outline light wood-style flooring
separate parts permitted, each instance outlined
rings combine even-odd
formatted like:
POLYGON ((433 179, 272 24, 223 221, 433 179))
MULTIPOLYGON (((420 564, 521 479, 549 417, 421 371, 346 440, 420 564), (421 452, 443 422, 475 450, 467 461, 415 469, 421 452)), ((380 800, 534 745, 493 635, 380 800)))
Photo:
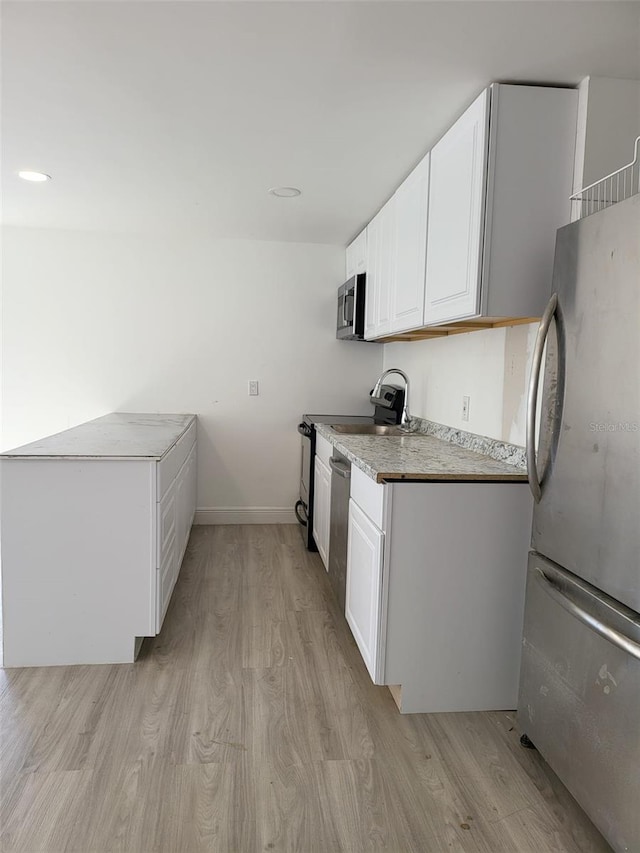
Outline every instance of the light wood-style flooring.
POLYGON ((610 849, 536 752, 521 749, 511 713, 400 715, 388 690, 372 684, 344 619, 338 612, 319 556, 305 552, 298 529, 291 526, 195 527, 161 635, 145 642, 137 664, 6 670, 0 679, 1 794, 0 851, 166 853, 288 851, 299 853, 382 851, 428 853, 604 853, 610 849))

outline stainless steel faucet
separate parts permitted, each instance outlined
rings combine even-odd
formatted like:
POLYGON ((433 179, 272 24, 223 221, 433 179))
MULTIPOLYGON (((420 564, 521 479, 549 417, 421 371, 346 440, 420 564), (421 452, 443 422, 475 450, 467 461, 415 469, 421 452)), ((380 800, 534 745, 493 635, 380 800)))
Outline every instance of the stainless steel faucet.
POLYGON ((401 425, 409 429, 411 421, 409 410, 409 396, 410 384, 409 379, 405 372, 400 369, 391 368, 383 372, 383 373, 377 381, 372 392, 371 397, 380 397, 382 383, 388 375, 394 373, 399 375, 404 379, 405 383, 404 403, 401 418, 401 425))

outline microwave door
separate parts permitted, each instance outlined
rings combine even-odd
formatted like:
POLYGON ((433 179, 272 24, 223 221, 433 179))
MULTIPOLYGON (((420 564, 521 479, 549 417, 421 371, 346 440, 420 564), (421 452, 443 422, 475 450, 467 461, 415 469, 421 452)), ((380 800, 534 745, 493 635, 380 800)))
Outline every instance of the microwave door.
POLYGON ((353 336, 354 330, 354 301, 355 279, 351 279, 338 289, 337 320, 337 338, 348 339, 353 336))
POLYGON ((354 319, 354 289, 349 289, 345 294, 343 307, 344 313, 344 323, 345 327, 353 327, 354 319))

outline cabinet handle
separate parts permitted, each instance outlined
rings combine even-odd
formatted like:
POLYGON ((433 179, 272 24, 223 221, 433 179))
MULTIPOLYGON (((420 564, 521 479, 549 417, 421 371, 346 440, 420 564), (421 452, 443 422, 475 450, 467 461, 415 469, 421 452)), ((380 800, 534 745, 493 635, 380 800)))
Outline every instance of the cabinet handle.
POLYGON ((529 486, 536 503, 540 502, 542 494, 541 484, 538 473, 536 456, 535 437, 535 430, 537 407, 537 400, 543 353, 551 323, 557 309, 558 299, 554 292, 548 303, 541 320, 536 339, 528 391, 526 426, 526 455, 529 486))

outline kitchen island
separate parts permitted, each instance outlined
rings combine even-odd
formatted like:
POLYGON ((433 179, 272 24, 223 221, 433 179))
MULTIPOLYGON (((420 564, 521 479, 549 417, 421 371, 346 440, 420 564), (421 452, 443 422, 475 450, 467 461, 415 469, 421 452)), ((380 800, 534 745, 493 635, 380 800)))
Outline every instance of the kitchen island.
POLYGON ((159 633, 177 577, 193 520, 196 500, 196 420, 194 415, 113 413, 0 455, 1 537, 4 665, 10 667, 133 662, 142 638, 159 633))
POLYGON ((423 422, 419 427, 432 433, 418 432, 405 435, 344 435, 323 424, 317 425, 319 453, 330 454, 327 443, 351 461, 345 616, 374 684, 388 685, 402 713, 513 709, 517 704, 527 559, 533 505, 519 448, 452 430, 451 437, 467 447, 445 440, 448 428, 423 422))

